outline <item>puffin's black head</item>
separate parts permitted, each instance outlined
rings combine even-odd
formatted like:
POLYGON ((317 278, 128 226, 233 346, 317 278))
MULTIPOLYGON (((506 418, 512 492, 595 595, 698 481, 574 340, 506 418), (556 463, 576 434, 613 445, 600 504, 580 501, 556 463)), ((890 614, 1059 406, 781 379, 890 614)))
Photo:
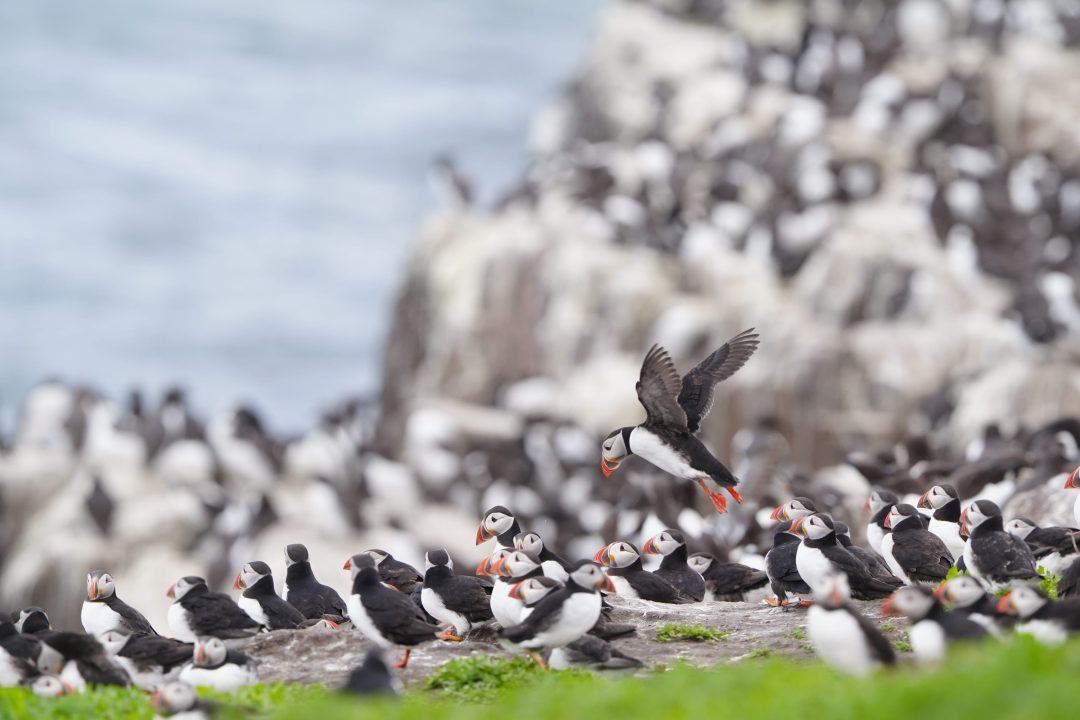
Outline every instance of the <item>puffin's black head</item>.
POLYGON ((876 515, 884 507, 898 503, 899 499, 896 494, 888 490, 880 488, 874 488, 871 492, 864 506, 872 515, 876 515))
POLYGON ((995 503, 989 500, 975 500, 961 513, 960 524, 961 534, 970 536, 982 529, 988 531, 1003 530, 1003 522, 1000 507, 995 503))
POLYGON ((243 566, 243 567, 234 580, 234 589, 243 590, 252 586, 263 578, 271 576, 271 569, 267 563, 260 561, 253 561, 243 566))
POLYGON ((831 516, 825 513, 815 513, 794 521, 787 532, 809 541, 824 540, 835 535, 835 527, 831 516))
POLYGON ((45 609, 34 606, 19 610, 18 617, 13 620, 15 628, 20 632, 28 634, 34 634, 42 631, 51 629, 51 624, 45 609))
POLYGON ((545 548, 544 542, 539 534, 534 532, 524 532, 514 536, 514 547, 519 550, 523 550, 537 556, 541 555, 545 548))
POLYGON ((904 616, 916 622, 925 618, 937 604, 935 597, 928 589, 914 586, 907 586, 899 589, 886 599, 882 605, 881 610, 883 615, 904 616))
POLYGON ((368 554, 362 553, 351 557, 344 563, 344 569, 349 570, 354 581, 358 578, 361 578, 363 582, 373 583, 378 582, 379 577, 375 560, 368 554))
POLYGON ((442 548, 438 548, 427 552, 425 556, 425 570, 429 571, 434 568, 445 568, 452 573, 453 567, 453 563, 449 555, 446 550, 442 548))
POLYGON ((168 598, 174 601, 178 601, 193 591, 200 589, 207 590, 207 583, 202 577, 196 576, 185 576, 180 579, 171 585, 166 593, 168 598))
POLYGON ((476 533, 476 545, 480 544, 505 533, 513 527, 515 520, 514 514, 505 506, 497 505, 486 511, 476 533))
POLYGON ((152 695, 152 706, 162 715, 174 715, 192 710, 195 706, 197 699, 197 695, 193 686, 185 682, 175 681, 163 686, 152 695))
POLYGON ((572 565, 569 569, 569 581, 586 590, 614 592, 615 588, 611 580, 596 563, 586 560, 580 560, 572 565))
POLYGON ((665 529, 647 540, 642 549, 643 554, 657 554, 666 556, 686 545, 685 537, 681 531, 674 529, 665 529))
POLYGON ((928 508, 936 510, 954 501, 959 502, 958 494, 954 487, 949 484, 938 484, 933 486, 925 493, 920 497, 917 503, 917 507, 922 508, 928 508))
POLYGON ((374 562, 377 568, 384 561, 389 558, 392 559, 391 554, 384 550, 373 548, 364 551, 360 554, 370 557, 374 562))
POLYGON ((922 528, 922 522, 917 509, 909 504, 897 504, 892 507, 889 512, 884 521, 884 528, 896 531, 919 528, 922 528))
POLYGON ((623 541, 616 541, 599 550, 592 561, 608 567, 621 568, 627 567, 639 560, 641 555, 637 548, 631 543, 623 541))
POLYGON ((999 599, 997 606, 998 613, 1015 616, 1027 620, 1051 601, 1044 591, 1039 587, 1023 585, 1014 589, 999 599))
POLYGON ((115 587, 113 579, 107 572, 101 571, 93 571, 87 574, 86 587, 86 600, 91 602, 102 601, 114 595, 115 591, 115 587))
POLYGON ((1005 531, 1014 536, 1022 540, 1026 539, 1030 533, 1037 529, 1038 525, 1031 519, 1024 517, 1015 517, 1007 522, 1004 526, 1005 531))
POLYGON ((715 561, 715 557, 709 553, 696 553, 689 556, 687 563, 695 572, 704 575, 715 561))
POLYGON ((603 442, 600 467, 604 476, 609 477, 615 472, 624 458, 632 454, 630 447, 630 435, 634 427, 624 427, 614 431, 608 435, 603 442))
POLYGON ((770 518, 776 521, 786 521, 798 519, 806 516, 817 511, 815 503, 807 497, 795 497, 776 507, 771 513, 770 518))
POLYGON ((302 544, 290 544, 285 547, 286 567, 296 563, 303 563, 309 561, 309 556, 307 548, 302 544))

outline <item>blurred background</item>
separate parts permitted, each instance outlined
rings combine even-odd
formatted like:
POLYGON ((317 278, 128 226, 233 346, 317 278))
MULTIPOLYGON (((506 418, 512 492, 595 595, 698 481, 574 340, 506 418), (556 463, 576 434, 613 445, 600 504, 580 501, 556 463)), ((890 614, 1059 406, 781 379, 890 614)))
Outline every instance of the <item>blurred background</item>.
POLYGON ((1063 503, 1049 487, 1078 460, 1080 216, 1080 4, 1074 0, 618 0, 554 3, 253 3, 163 2, 151 7, 118 0, 87 7, 51 2, 0 8, 0 408, 1 600, 5 608, 45 604, 60 624, 75 619, 88 569, 109 568, 123 596, 161 624, 168 583, 193 572, 224 588, 245 561, 264 559, 282 576, 284 544, 306 542, 320 578, 344 588, 343 558, 373 545, 418 564, 426 547, 445 546, 463 562, 479 559, 474 526, 489 505, 506 504, 568 556, 677 525, 701 548, 751 561, 767 544, 768 509, 793 492, 823 499, 858 531, 861 504, 872 482, 913 493, 939 478, 1049 521, 1063 503), (633 460, 607 481, 598 471, 599 441, 611 430, 643 419, 633 388, 646 348, 661 341, 682 370, 748 326, 759 330, 763 344, 745 368, 721 386, 702 436, 744 481, 747 502, 721 518, 693 491, 633 460))

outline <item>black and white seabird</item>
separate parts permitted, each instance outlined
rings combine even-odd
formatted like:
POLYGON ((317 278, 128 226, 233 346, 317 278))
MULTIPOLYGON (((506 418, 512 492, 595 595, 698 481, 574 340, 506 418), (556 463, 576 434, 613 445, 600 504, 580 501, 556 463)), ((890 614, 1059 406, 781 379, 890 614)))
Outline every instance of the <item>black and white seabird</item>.
POLYGON ((986 628, 989 633, 997 635, 1001 633, 1003 616, 998 612, 996 600, 988 594, 980 583, 970 576, 961 574, 946 581, 934 590, 935 599, 950 611, 967 617, 986 628))
POLYGON ((444 548, 428 551, 425 557, 426 568, 421 598, 424 610, 435 619, 450 626, 439 636, 442 640, 461 641, 475 624, 492 619, 493 615, 487 588, 476 576, 454 575, 452 559, 444 548))
POLYGON ((688 564, 688 552, 684 535, 680 531, 673 529, 666 529, 648 539, 641 550, 646 555, 661 555, 663 559, 655 574, 666 580, 684 595, 698 602, 704 600, 706 591, 706 582, 702 575, 688 564))
POLYGON ((147 619, 137 610, 126 603, 117 596, 114 581, 109 573, 101 571, 92 571, 87 575, 85 596, 80 615, 83 628, 89 634, 98 636, 109 630, 119 630, 134 634, 157 634, 147 619))
MULTIPOLYGON (((1080 466, 1069 474, 1064 485, 1065 489, 1080 489, 1080 466)), ((1074 524, 1080 527, 1080 493, 1078 493, 1075 501, 1073 507, 1074 524)))
POLYGON ((525 619, 540 600, 553 591, 563 587, 563 583, 545 576, 536 576, 519 581, 510 588, 510 597, 521 603, 523 609, 520 614, 521 621, 525 619))
POLYGON ((943 660, 948 646, 952 641, 974 640, 987 636, 986 629, 965 615, 945 610, 927 588, 908 586, 898 590, 884 602, 881 609, 883 615, 900 615, 908 617, 912 624, 909 630, 909 639, 915 659, 921 663, 936 663, 943 660))
POLYGON ((539 665, 545 664, 536 652, 557 648, 578 640, 596 624, 601 612, 601 590, 612 592, 614 588, 609 578, 599 566, 589 561, 579 561, 572 569, 565 585, 549 593, 534 606, 531 612, 520 624, 499 630, 499 640, 511 647, 527 651, 539 665))
POLYGON ((394 695, 402 693, 401 681, 392 674, 383 657, 382 649, 372 648, 365 656, 363 663, 351 671, 342 689, 346 692, 357 695, 394 695))
POLYGON ((197 576, 184 576, 168 588, 167 595, 173 602, 168 611, 168 622, 174 638, 186 642, 195 642, 199 637, 210 636, 222 638, 239 638, 255 635, 262 626, 253 619, 229 596, 209 590, 204 579, 197 576))
POLYGON ((317 581, 311 567, 307 548, 301 544, 291 544, 285 547, 286 565, 286 574, 281 596, 307 619, 326 619, 339 625, 348 618, 345 602, 336 590, 317 581))
POLYGON ((802 539, 796 554, 796 565, 800 576, 817 595, 831 574, 846 573, 852 596, 857 599, 870 600, 887 597, 902 584, 900 580, 889 583, 873 577, 865 565, 838 542, 832 517, 824 513, 815 513, 794 521, 788 532, 802 539))
POLYGON ((611 583, 618 595, 655 602, 675 604, 687 604, 695 601, 681 592, 668 581, 654 573, 644 570, 640 552, 630 542, 616 541, 602 548, 595 554, 594 561, 607 567, 611 583))
POLYGON ((22 682, 23 686, 28 688, 35 696, 46 698, 55 698, 77 693, 78 692, 74 687, 60 679, 56 674, 39 674, 37 675, 32 675, 22 682))
POLYGON ((871 576, 886 583, 892 583, 895 577, 885 560, 877 553, 869 549, 855 545, 850 536, 850 529, 846 524, 834 521, 834 526, 839 544, 848 550, 858 559, 865 564, 871 576))
POLYGON ((421 608, 408 596, 383 584, 380 580, 374 559, 367 555, 361 554, 349 558, 343 568, 351 571, 352 590, 346 602, 350 620, 367 638, 383 648, 402 646, 406 648, 404 658, 395 666, 402 669, 408 664, 412 647, 426 641, 434 640, 439 628, 427 621, 421 608))
POLYGON ((503 628, 520 623, 523 606, 522 601, 510 594, 514 585, 531 578, 543 577, 542 565, 537 557, 522 550, 509 551, 505 548, 499 548, 502 554, 490 568, 490 573, 497 577, 490 596, 490 608, 495 619, 503 628))
POLYGON ((210 700, 200 697, 193 686, 185 682, 175 681, 163 686, 152 695, 151 704, 160 716, 172 717, 178 720, 209 720, 217 714, 218 704, 210 700))
POLYGON ((744 601, 748 592, 765 586, 769 581, 767 573, 740 563, 720 563, 711 553, 695 553, 686 560, 689 567, 701 575, 705 583, 705 591, 704 600, 709 601, 739 602, 744 601))
POLYGON ((514 539, 522 530, 513 513, 507 508, 503 506, 492 506, 484 515, 476 533, 476 545, 482 544, 494 537, 499 546, 507 548, 514 549, 514 539))
POLYGON ((12 618, 17 632, 33 635, 39 635, 53 631, 51 623, 46 611, 42 608, 36 606, 33 606, 22 609, 17 616, 12 618))
POLYGON ((243 591, 237 603, 249 617, 261 626, 269 630, 298 628, 306 619, 304 615, 289 603, 276 594, 271 569, 267 563, 260 561, 254 561, 245 565, 238 573, 234 581, 234 589, 243 591))
POLYGON ((157 635, 144 635, 132 634, 120 629, 111 629, 100 635, 99 640, 105 650, 128 674, 134 684, 143 690, 155 690, 166 682, 175 679, 183 665, 191 661, 194 650, 193 644, 162 637, 157 635))
POLYGON ((46 635, 42 641, 61 655, 64 660, 63 669, 60 673, 60 677, 81 692, 89 685, 112 685, 126 687, 130 686, 130 679, 127 674, 106 652, 97 639, 90 635, 76 632, 59 631, 46 635))
POLYGON ((6 620, 0 619, 0 647, 5 654, 11 658, 9 670, 16 673, 27 664, 36 672, 59 674, 63 669, 65 661, 61 654, 42 641, 43 636, 54 634, 50 629, 38 635, 30 635, 19 631, 16 625, 6 620))
POLYGON ((207 687, 220 692, 233 692, 241 688, 258 682, 258 674, 255 661, 242 651, 227 648, 223 640, 217 637, 207 636, 195 640, 192 661, 182 667, 179 674, 179 680, 197 687, 207 687))
POLYGON ((932 510, 927 529, 943 541, 951 554, 954 562, 963 555, 964 548, 966 541, 960 534, 959 522, 961 513, 961 503, 955 489, 950 484, 941 484, 933 486, 918 499, 917 508, 926 508, 932 510))
POLYGON ((1037 578, 1035 558, 1025 542, 1004 531, 1000 508, 990 500, 979 500, 972 502, 961 514, 961 530, 969 536, 963 557, 967 571, 990 590, 994 591, 1037 578))
POLYGON ((580 638, 564 646, 552 649, 548 662, 549 667, 554 670, 561 670, 575 668, 587 668, 595 670, 627 670, 643 667, 643 662, 623 652, 610 643, 590 633, 587 633, 580 638))
POLYGON ((16 686, 25 682, 38 674, 37 659, 40 652, 40 641, 34 638, 24 636, 17 632, 13 624, 6 620, 0 620, 0 687, 9 687, 16 686))
POLYGON ((886 532, 884 524, 887 515, 892 506, 899 502, 899 498, 895 493, 884 489, 876 488, 871 491, 865 504, 865 508, 871 515, 866 527, 866 539, 872 550, 881 554, 881 542, 886 532))
POLYGON ((843 672, 858 676, 865 676, 880 667, 894 665, 896 658, 892 645, 876 626, 850 604, 850 591, 846 575, 838 572, 827 576, 822 584, 814 593, 814 604, 808 609, 806 631, 816 653, 824 662, 843 672))
POLYGON ((1028 546, 1036 560, 1037 568, 1041 567, 1051 574, 1060 575, 1080 555, 1080 532, 1076 528, 1055 526, 1047 527, 1040 527, 1032 520, 1022 517, 1016 517, 1004 524, 1006 532, 1024 541, 1028 546))
POLYGON ((711 489, 710 482, 726 490, 738 503, 743 499, 735 488, 739 481, 722 462, 715 457, 696 436, 702 420, 708 415, 713 403, 714 386, 732 375, 745 364, 758 346, 759 336, 750 329, 737 335, 711 354, 680 379, 673 362, 664 348, 655 344, 645 357, 637 386, 637 395, 647 414, 644 424, 615 430, 602 442, 601 471, 609 477, 627 456, 637 455, 679 479, 696 481, 718 512, 727 512, 727 503, 722 493, 711 489))
MULTIPOLYGON (((789 532, 793 522, 817 511, 815 504, 807 498, 796 497, 778 506, 772 511, 770 518, 780 523, 773 528, 774 544, 765 557, 766 572, 774 597, 766 599, 766 603, 774 607, 788 605, 789 594, 808 598, 812 591, 799 574, 796 562, 797 554, 800 543, 798 537, 789 532)), ((800 603, 805 604, 809 600, 801 598, 800 603)))
POLYGON ((1070 634, 1080 632, 1080 598, 1069 598, 1055 602, 1049 599, 1042 590, 1033 586, 1022 585, 1015 588, 998 600, 998 611, 1003 614, 1014 616, 1020 621, 1016 628, 1016 632, 1028 634, 1045 644, 1059 644, 1065 641, 1070 634))
POLYGON ((423 577, 418 570, 407 563, 395 559, 390 553, 377 548, 367 550, 361 553, 372 558, 376 565, 379 575, 380 581, 394 588, 407 595, 411 595, 420 589, 423 581, 423 577))
POLYGON ((953 563, 953 556, 942 539, 924 528, 916 508, 907 504, 896 504, 890 509, 885 521, 885 527, 890 531, 882 538, 881 553, 892 573, 907 585, 936 585, 945 579, 953 563))
POLYGON ((528 552, 540 559, 545 575, 564 583, 568 575, 568 569, 571 564, 548 548, 539 534, 534 532, 523 532, 514 537, 514 548, 528 552))

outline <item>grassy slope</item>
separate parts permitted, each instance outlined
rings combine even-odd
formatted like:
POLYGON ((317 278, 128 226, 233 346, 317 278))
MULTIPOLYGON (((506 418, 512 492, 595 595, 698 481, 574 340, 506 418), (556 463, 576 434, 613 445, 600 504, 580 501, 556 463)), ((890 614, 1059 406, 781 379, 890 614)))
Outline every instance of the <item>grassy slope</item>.
MULTIPOLYGON (((706 670, 683 666, 641 678, 607 678, 582 672, 540 673, 523 662, 482 657, 450 663, 429 680, 428 689, 416 689, 400 700, 355 700, 315 687, 260 686, 223 700, 288 720, 305 720, 311 717, 402 720, 474 719, 478 716, 518 718, 653 720, 710 717, 722 707, 724 716, 754 718, 813 718, 896 720, 967 717, 1025 719, 1061 716, 1061 709, 1080 706, 1080 639, 1062 648, 1042 648, 1023 637, 1000 645, 995 643, 958 650, 944 669, 937 671, 906 669, 860 681, 838 676, 818 663, 797 663, 784 659, 753 660, 706 670), (494 705, 478 710, 476 702, 487 700, 494 705)), ((140 719, 153 717, 144 695, 135 691, 104 691, 52 701, 35 698, 18 689, 0 689, 0 718, 67 718, 84 717, 140 719)))

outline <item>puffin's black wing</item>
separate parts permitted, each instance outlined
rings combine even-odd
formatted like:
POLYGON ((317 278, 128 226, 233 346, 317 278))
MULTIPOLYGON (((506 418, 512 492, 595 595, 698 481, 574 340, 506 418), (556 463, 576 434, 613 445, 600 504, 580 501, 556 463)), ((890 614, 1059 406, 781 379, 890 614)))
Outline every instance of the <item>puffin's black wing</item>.
POLYGON ((683 377, 678 398, 678 403, 686 413, 688 430, 692 433, 697 431, 701 422, 708 414, 712 406, 714 386, 732 375, 744 365, 757 348, 759 343, 759 336, 751 328, 738 334, 703 360, 683 377))
POLYGON ((971 541, 975 543, 972 548, 975 552, 977 558, 981 557, 990 564, 983 572, 992 578, 1015 579, 1031 579, 1037 576, 1034 556, 1025 542, 1005 532, 993 532, 971 541))
POLYGON ((141 671, 153 666, 161 666, 167 670, 191 661, 194 648, 194 644, 157 636, 132 636, 120 652, 120 656, 129 658, 141 671))
POLYGON ((120 615, 128 629, 137 634, 158 635, 158 634, 147 619, 140 612, 114 595, 107 602, 110 608, 119 615, 120 615))
POLYGON ((659 345, 654 345, 644 359, 636 389, 639 400, 647 412, 647 424, 666 426, 685 431, 687 424, 687 414, 677 400, 680 389, 680 380, 674 364, 665 349, 659 345))
POLYGON ((952 556, 944 542, 937 536, 927 531, 919 529, 913 529, 895 533, 892 551, 893 556, 909 577, 916 581, 937 582, 944 580, 953 564, 952 556))
POLYGON ((866 566, 845 548, 836 545, 822 548, 822 552, 833 565, 848 576, 853 596, 857 599, 872 600, 885 598, 903 584, 900 580, 894 578, 894 582, 888 582, 877 579, 871 576, 866 566))
POLYGON ((224 594, 211 592, 199 594, 189 600, 185 597, 180 603, 189 613, 189 624, 197 635, 207 635, 223 638, 234 638, 245 637, 255 634, 262 627, 254 620, 230 598, 224 594))
POLYGON ((414 590, 416 585, 423 582, 423 577, 416 569, 406 563, 388 558, 379 566, 380 580, 407 594, 414 590))
POLYGON ((673 604, 688 604, 695 601, 681 592, 672 584, 660 576, 648 571, 641 571, 628 574, 624 576, 627 581, 638 594, 641 600, 673 604))
POLYGON ((413 645, 426 640, 433 639, 439 627, 427 622, 422 613, 410 597, 396 590, 377 585, 372 591, 361 594, 360 600, 365 610, 378 630, 390 640, 401 645, 413 645))
POLYGON ((680 565, 670 566, 666 568, 662 566, 654 573, 675 587, 681 593, 696 602, 703 601, 706 589, 706 581, 702 576, 688 566, 685 562, 680 565))
POLYGON ((739 563, 724 563, 714 562, 705 572, 704 579, 713 585, 713 591, 718 597, 725 596, 740 596, 747 591, 762 587, 769 581, 767 573, 739 563))
POLYGON ((289 603, 276 595, 270 595, 263 598, 260 603, 266 617, 270 629, 295 629, 307 619, 301 612, 289 603))
POLYGON ((469 576, 451 576, 439 589, 439 593, 448 609, 462 614, 471 622, 477 622, 493 618, 490 604, 490 597, 484 585, 477 578, 469 576))
POLYGON ((802 579, 797 569, 796 557, 799 544, 792 535, 787 535, 790 540, 774 546, 766 555, 766 572, 774 593, 782 600, 787 592, 801 594, 809 594, 812 590, 802 579))
POLYGON ((949 639, 976 639, 984 637, 988 634, 986 628, 963 614, 952 611, 947 611, 941 615, 938 621, 949 639))
POLYGON ((546 628, 556 621, 560 615, 563 605, 571 593, 565 587, 554 590, 540 600, 534 607, 532 612, 522 623, 498 631, 500 637, 515 643, 522 642, 532 637, 538 632, 546 628))
POLYGON ((895 651, 891 643, 876 625, 854 608, 845 604, 841 609, 851 615, 856 621, 862 630, 873 656, 880 662, 886 665, 893 665, 896 661, 895 651))

